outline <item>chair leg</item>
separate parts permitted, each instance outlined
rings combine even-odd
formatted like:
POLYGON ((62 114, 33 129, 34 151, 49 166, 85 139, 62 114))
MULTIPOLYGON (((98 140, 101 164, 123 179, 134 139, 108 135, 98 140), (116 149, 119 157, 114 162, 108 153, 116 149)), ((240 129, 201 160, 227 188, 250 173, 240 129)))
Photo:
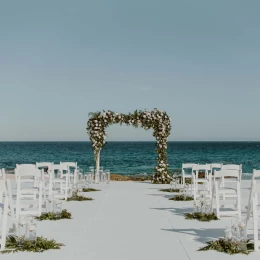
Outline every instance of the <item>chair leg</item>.
POLYGON ((237 186, 237 207, 239 219, 241 219, 241 198, 240 189, 240 185, 238 181, 237 186))
POLYGON ((220 218, 220 204, 219 199, 218 188, 216 185, 215 190, 216 204, 216 212, 217 218, 220 218))
POLYGON ((254 239, 254 251, 258 251, 259 250, 258 243, 259 239, 258 241, 258 220, 257 211, 257 207, 256 202, 254 197, 253 202, 253 223, 254 239))

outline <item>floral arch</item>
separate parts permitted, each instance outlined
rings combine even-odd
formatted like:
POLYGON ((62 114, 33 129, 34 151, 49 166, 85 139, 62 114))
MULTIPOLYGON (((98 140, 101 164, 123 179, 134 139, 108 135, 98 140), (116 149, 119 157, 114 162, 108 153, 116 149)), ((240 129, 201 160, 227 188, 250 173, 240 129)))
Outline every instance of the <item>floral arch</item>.
POLYGON ((88 113, 90 117, 87 124, 87 131, 89 135, 90 140, 92 143, 92 147, 97 166, 97 172, 99 172, 99 164, 100 150, 104 147, 105 143, 106 135, 106 128, 111 125, 116 123, 123 124, 132 125, 136 127, 140 126, 146 130, 153 128, 153 135, 156 139, 156 150, 155 150, 158 154, 157 160, 158 164, 155 168, 155 173, 152 177, 152 183, 169 183, 170 179, 169 172, 169 166, 167 156, 167 139, 170 134, 171 128, 171 120, 167 113, 156 109, 152 111, 134 111, 134 113, 125 114, 121 114, 108 110, 107 112, 103 111, 103 115, 101 112, 92 113, 88 113))

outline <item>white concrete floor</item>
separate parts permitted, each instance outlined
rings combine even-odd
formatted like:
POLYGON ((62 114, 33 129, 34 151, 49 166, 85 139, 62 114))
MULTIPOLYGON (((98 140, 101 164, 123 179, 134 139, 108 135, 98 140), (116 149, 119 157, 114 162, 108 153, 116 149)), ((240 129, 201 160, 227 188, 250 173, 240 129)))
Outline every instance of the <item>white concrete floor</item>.
MULTIPOLYGON (((91 186, 103 191, 86 193, 83 195, 93 197, 95 201, 77 202, 66 202, 63 207, 72 213, 73 220, 47 221, 38 222, 38 236, 44 236, 65 244, 61 250, 52 250, 41 253, 18 253, 6 255, 1 255, 1 259, 42 259, 79 260, 83 259, 96 260, 139 260, 178 259, 182 260, 193 259, 229 259, 235 257, 213 251, 201 252, 196 251, 207 241, 223 236, 225 227, 231 224, 231 218, 227 217, 221 220, 207 223, 184 219, 183 213, 192 211, 193 202, 177 202, 168 200, 173 194, 160 192, 159 189, 169 187, 168 185, 154 185, 149 183, 127 182, 113 182, 109 184, 97 184, 91 186)), ((249 182, 243 181, 242 193, 243 201, 243 210, 247 202, 249 182)), ((236 255, 236 259, 260 259, 260 253, 253 253, 248 256, 236 255)))

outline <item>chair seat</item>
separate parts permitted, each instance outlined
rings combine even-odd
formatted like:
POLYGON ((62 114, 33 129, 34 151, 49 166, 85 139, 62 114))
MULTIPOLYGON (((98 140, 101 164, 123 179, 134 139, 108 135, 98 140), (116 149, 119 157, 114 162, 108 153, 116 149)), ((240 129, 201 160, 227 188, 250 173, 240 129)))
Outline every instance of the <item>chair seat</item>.
POLYGON ((229 188, 225 187, 223 188, 219 188, 218 192, 220 193, 231 194, 236 194, 237 192, 237 190, 233 188, 229 188))

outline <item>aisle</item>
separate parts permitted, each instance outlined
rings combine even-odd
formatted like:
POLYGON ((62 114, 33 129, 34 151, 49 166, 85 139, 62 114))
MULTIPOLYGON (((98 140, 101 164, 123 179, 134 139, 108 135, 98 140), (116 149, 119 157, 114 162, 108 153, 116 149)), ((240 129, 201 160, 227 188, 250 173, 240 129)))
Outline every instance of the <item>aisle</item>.
POLYGON ((145 183, 117 182, 119 183, 111 183, 109 188, 105 192, 103 201, 94 218, 92 225, 85 234, 73 259, 80 260, 83 256, 85 259, 98 260, 104 259, 113 260, 122 259, 126 260, 141 259, 159 259, 163 257, 168 259, 178 255, 179 259, 189 259, 180 242, 175 235, 164 231, 166 229, 171 229, 171 223, 163 210, 154 210, 161 206, 157 197, 153 195, 154 191, 159 190, 152 185, 145 183))

